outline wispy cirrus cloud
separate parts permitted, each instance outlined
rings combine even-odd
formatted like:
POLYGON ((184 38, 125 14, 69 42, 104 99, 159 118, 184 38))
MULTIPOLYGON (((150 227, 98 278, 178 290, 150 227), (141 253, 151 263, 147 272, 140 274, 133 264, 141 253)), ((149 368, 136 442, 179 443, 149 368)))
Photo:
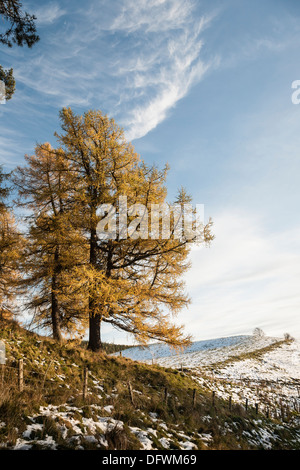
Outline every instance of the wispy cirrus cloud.
POLYGON ((9 170, 13 167, 18 163, 17 155, 22 156, 24 152, 23 151, 22 142, 24 142, 24 134, 21 132, 13 132, 8 128, 2 125, 0 132, 0 165, 5 165, 9 170))
MULTIPOLYGON (((125 81, 125 88, 123 92, 123 101, 129 101, 135 105, 126 114, 123 120, 124 126, 127 130, 127 135, 129 140, 144 136, 166 118, 171 108, 175 106, 178 101, 186 96, 192 86, 200 81, 211 64, 205 63, 201 56, 203 44, 202 34, 212 21, 212 17, 193 15, 195 7, 194 3, 189 1, 183 2, 176 0, 153 0, 148 2, 144 1, 137 3, 133 1, 126 2, 118 16, 111 25, 111 30, 124 33, 135 38, 136 44, 132 47, 131 55, 124 65, 121 61, 118 71, 119 77, 125 81)), ((118 105, 122 106, 122 100, 118 105)))
POLYGON ((124 0, 121 4, 120 13, 112 23, 111 28, 117 30, 123 30, 131 32, 142 30, 147 33, 152 32, 158 32, 167 31, 186 27, 194 8, 194 4, 190 1, 164 0, 141 0, 137 2, 133 0, 124 0))
MULTIPOLYGON (((53 23, 66 14, 66 10, 62 8, 61 7, 57 2, 49 2, 49 3, 41 5, 37 6, 39 7, 34 7, 34 15, 36 16, 37 20, 37 25, 38 27, 42 25, 48 25, 53 23)), ((30 8, 31 12, 32 8, 30 8)))
POLYGON ((42 40, 38 48, 33 49, 27 61, 21 60, 16 70, 16 78, 30 90, 34 90, 40 97, 42 101, 50 101, 57 106, 71 106, 100 108, 114 117, 125 128, 127 139, 132 140, 142 137, 152 130, 167 117, 178 101, 185 97, 193 86, 200 81, 211 65, 202 58, 204 30, 211 24, 213 17, 202 14, 192 0, 151 0, 147 1, 119 0, 112 4, 90 0, 83 8, 81 3, 75 2, 71 13, 68 2, 63 2, 59 5, 55 2, 37 7, 34 12, 39 19, 42 40))

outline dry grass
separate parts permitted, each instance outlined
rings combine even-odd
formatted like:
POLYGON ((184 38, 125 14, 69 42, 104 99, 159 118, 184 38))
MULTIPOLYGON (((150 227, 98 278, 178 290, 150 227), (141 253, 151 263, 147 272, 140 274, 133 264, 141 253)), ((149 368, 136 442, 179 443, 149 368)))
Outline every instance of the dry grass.
MULTIPOLYGON (((199 449, 208 448, 199 438, 199 433, 209 434, 214 438, 210 448, 226 449, 249 448, 249 444, 243 437, 243 432, 255 428, 255 415, 253 411, 246 413, 243 407, 235 405, 229 411, 228 403, 218 398, 212 407, 211 394, 195 383, 187 371, 183 373, 179 371, 135 362, 122 357, 112 357, 104 353, 94 354, 73 343, 59 344, 52 340, 26 331, 14 322, 0 322, 0 338, 5 341, 7 350, 7 365, 2 372, 0 379, 0 423, 5 422, 5 427, 0 427, 0 441, 13 446, 21 436, 30 421, 28 417, 39 414, 40 406, 55 405, 63 408, 67 405, 75 408, 72 417, 80 422, 83 417, 98 420, 95 405, 104 409, 108 404, 112 406, 111 418, 122 421, 123 425, 110 428, 103 437, 108 443, 110 449, 137 449, 141 446, 139 441, 130 430, 130 426, 145 429, 153 428, 156 432, 152 439, 158 449, 162 448, 159 439, 166 435, 155 421, 150 419, 150 413, 156 413, 157 418, 165 423, 172 435, 171 448, 179 448, 180 435, 179 430, 189 436, 199 449), (18 391, 17 366, 19 358, 24 358, 24 392, 18 391), (84 367, 89 367, 88 396, 83 400, 82 392, 84 367), (223 434, 225 422, 236 431, 223 434), (128 381, 131 382, 134 399, 132 404, 128 388, 128 381), (197 399, 195 407, 193 403, 193 388, 197 388, 197 399), (202 419, 207 416, 210 418, 207 422, 202 419), (167 399, 164 392, 167 387, 167 399)), ((60 431, 59 421, 42 418, 43 428, 42 438, 48 434, 54 437, 60 448, 70 448, 73 444, 67 444, 60 431)), ((81 445, 85 448, 95 448, 95 443, 82 441, 81 445)), ((63 425, 68 427, 68 437, 72 436, 72 427, 65 421, 63 425)), ((288 436, 284 445, 288 446, 288 436)))

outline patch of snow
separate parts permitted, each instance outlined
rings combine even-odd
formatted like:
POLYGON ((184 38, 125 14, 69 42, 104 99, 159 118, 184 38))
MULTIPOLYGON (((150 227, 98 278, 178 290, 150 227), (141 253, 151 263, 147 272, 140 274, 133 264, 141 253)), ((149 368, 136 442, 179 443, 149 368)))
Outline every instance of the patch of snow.
POLYGON ((35 423, 36 424, 31 424, 27 426, 27 428, 23 433, 23 437, 29 439, 30 439, 32 433, 36 432, 37 431, 41 431, 43 430, 43 426, 44 425, 35 423))
POLYGON ((163 437, 159 439, 160 444, 165 448, 168 449, 170 448, 170 443, 168 439, 164 437, 163 437))
POLYGON ((111 413, 114 407, 113 405, 110 405, 103 407, 103 410, 107 412, 107 413, 111 413))
POLYGON ((183 450, 192 450, 197 448, 197 447, 194 443, 187 441, 183 442, 179 442, 180 445, 183 450))
POLYGON ((129 427, 130 431, 135 435, 140 442, 144 450, 152 450, 152 442, 149 438, 147 432, 136 427, 129 427))

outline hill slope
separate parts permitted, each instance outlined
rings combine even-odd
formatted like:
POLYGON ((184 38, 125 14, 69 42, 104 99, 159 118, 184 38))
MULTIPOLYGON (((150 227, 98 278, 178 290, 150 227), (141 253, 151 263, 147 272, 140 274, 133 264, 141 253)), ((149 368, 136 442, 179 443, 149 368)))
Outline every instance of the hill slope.
POLYGON ((278 342, 278 338, 260 337, 241 335, 242 336, 235 336, 194 342, 188 347, 179 353, 167 345, 161 344, 152 344, 146 347, 133 347, 122 351, 122 356, 135 360, 148 362, 152 362, 169 367, 174 367, 178 368, 182 366, 192 368, 200 365, 213 363, 247 352, 251 352, 278 342))
MULTIPOLYGON (((28 332, 14 323, 2 322, 0 326, 0 337, 6 344, 7 363, 3 369, 0 384, 0 446, 5 449, 224 449, 257 449, 264 448, 291 449, 300 448, 299 415, 292 409, 289 416, 267 418, 261 409, 257 413, 252 403, 247 410, 234 400, 229 408, 227 398, 217 393, 212 401, 212 389, 209 381, 204 381, 205 376, 194 370, 178 370, 133 361, 123 357, 113 357, 106 354, 93 354, 72 343, 60 345, 53 341, 28 332), (24 390, 19 391, 17 368, 20 357, 24 362, 24 390), (83 399, 83 371, 86 366, 89 370, 87 394, 83 399)), ((216 392, 216 381, 213 386, 216 392)))
POLYGON ((300 411, 300 343, 296 341, 283 341, 277 338, 254 336, 235 336, 205 341, 197 341, 184 351, 180 353, 175 352, 167 346, 154 344, 144 348, 139 347, 128 349, 121 353, 126 357, 166 367, 189 370, 192 377, 206 389, 215 391, 218 396, 226 400, 233 399, 236 403, 245 404, 247 399, 250 403, 262 403, 263 408, 267 414, 275 416, 284 413, 286 408, 300 411))

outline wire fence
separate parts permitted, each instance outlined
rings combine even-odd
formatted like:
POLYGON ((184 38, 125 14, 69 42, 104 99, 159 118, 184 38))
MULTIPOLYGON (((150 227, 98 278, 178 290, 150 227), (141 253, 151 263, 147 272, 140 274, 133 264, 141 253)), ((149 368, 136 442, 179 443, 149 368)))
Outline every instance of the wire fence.
MULTIPOLYGON (((55 370, 54 361, 50 361, 43 370, 39 371, 32 367, 21 358, 19 360, 0 365, 0 386, 3 390, 8 389, 12 392, 17 393, 21 393, 25 391, 34 390, 46 396, 49 391, 54 391, 59 386, 60 388, 65 387, 66 389, 70 387, 69 383, 64 380, 65 376, 60 376, 55 370)), ((83 392, 81 377, 77 377, 73 384, 73 388, 81 387, 83 392)), ((68 373, 69 377, 75 376, 69 369, 68 373)), ((82 376, 87 375, 84 367, 82 371, 82 376)), ((87 385, 87 380, 85 380, 85 384, 87 385)), ((86 396, 85 392, 84 399, 86 396)))
MULTIPOLYGON (((211 391, 211 400, 210 404, 215 412, 225 407, 230 413, 237 413, 237 410, 256 416, 263 415, 267 418, 271 418, 284 421, 288 421, 296 417, 300 418, 300 381, 295 380, 291 381, 263 381, 263 388, 261 382, 256 383, 257 394, 251 397, 237 398, 227 393, 227 398, 224 397, 224 393, 220 393, 216 381, 213 380, 203 388, 211 391), (280 386, 295 388, 295 396, 290 398, 288 404, 278 393, 278 398, 272 402, 264 393, 265 388, 272 386, 277 388, 280 386)), ((74 380, 71 386, 64 376, 60 376, 55 370, 55 361, 50 360, 48 364, 45 363, 43 371, 38 371, 32 367, 21 358, 16 361, 0 365, 0 387, 3 389, 9 389, 13 393, 21 394, 25 391, 33 388, 41 393, 44 397, 48 394, 55 393, 57 387, 75 391, 80 395, 84 402, 89 397, 92 376, 86 365, 81 368, 77 367, 77 374, 72 374, 71 370, 68 370, 68 377, 73 376, 74 380)), ((133 406, 142 405, 137 396, 142 392, 134 390, 130 381, 127 384, 128 395, 133 406)), ((202 396, 197 388, 190 389, 189 400, 190 398, 192 408, 196 408, 197 405, 202 402, 202 396)), ((162 402, 167 403, 170 396, 170 390, 164 386, 151 386, 159 391, 162 402)), ((246 386, 256 389, 253 381, 245 379, 238 379, 241 387, 246 386)))

